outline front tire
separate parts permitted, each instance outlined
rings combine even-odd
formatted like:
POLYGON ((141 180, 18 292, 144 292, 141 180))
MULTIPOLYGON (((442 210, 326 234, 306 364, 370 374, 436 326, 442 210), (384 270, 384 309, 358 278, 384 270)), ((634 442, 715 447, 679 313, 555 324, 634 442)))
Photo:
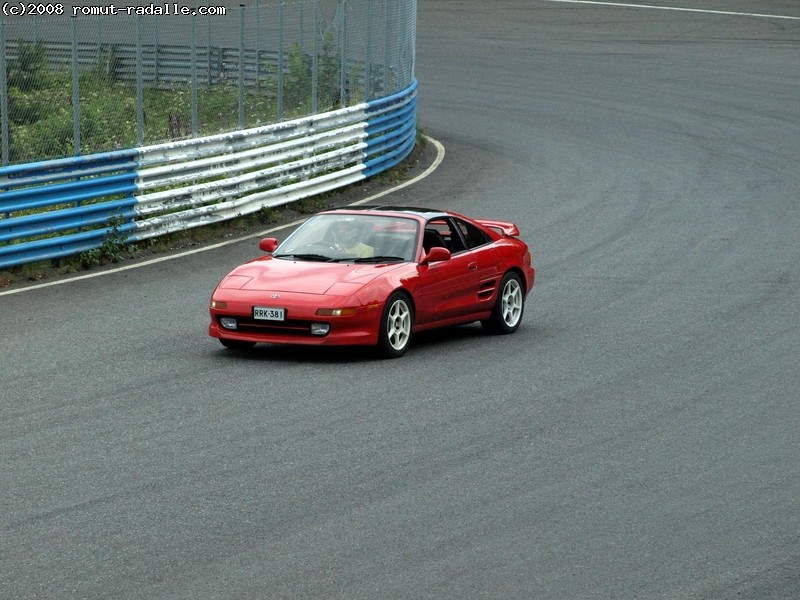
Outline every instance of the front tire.
POLYGON ((499 292, 490 318, 482 322, 483 327, 490 333, 499 334, 511 334, 517 330, 521 322, 524 311, 524 293, 521 278, 514 272, 508 272, 504 276, 499 288, 499 292))
POLYGON ((403 292, 396 292, 391 295, 386 303, 381 317, 378 346, 382 355, 387 358, 397 358, 403 355, 409 347, 413 325, 413 311, 408 298, 403 292))

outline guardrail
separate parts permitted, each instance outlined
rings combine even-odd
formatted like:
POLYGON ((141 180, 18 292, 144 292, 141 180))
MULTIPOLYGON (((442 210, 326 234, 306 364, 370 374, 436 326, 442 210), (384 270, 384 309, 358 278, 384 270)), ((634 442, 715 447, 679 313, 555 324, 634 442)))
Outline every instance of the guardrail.
POLYGON ((416 137, 417 80, 407 89, 394 95, 340 110, 246 130, 128 150, 0 168, 0 268, 69 256, 100 248, 111 236, 129 243, 242 216, 343 187, 386 170, 400 163, 413 149, 416 137))

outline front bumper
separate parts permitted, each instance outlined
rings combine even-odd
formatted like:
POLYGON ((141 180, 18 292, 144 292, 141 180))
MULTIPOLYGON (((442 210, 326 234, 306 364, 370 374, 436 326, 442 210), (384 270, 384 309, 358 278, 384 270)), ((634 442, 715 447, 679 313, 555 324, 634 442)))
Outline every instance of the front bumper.
POLYGON ((336 317, 315 315, 320 305, 319 301, 287 304, 285 321, 266 321, 253 318, 253 306, 261 303, 235 300, 226 300, 227 307, 223 310, 210 307, 210 321, 207 333, 212 337, 246 342, 278 344, 323 346, 328 345, 376 345, 378 341, 378 333, 383 304, 377 304, 366 306, 359 306, 353 315, 336 317), (326 335, 312 334, 312 324, 329 324, 329 330, 326 335), (233 329, 223 327, 220 321, 221 317, 231 317, 236 319, 237 327, 233 329))

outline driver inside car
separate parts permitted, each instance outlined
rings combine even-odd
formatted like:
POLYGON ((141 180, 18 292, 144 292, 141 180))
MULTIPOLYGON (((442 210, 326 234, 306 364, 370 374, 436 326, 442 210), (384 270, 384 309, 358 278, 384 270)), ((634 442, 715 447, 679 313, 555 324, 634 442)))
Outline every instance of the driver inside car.
POLYGON ((361 258, 367 258, 374 255, 374 248, 364 243, 363 240, 366 236, 367 224, 351 219, 339 221, 333 225, 333 231, 336 248, 346 255, 361 258))

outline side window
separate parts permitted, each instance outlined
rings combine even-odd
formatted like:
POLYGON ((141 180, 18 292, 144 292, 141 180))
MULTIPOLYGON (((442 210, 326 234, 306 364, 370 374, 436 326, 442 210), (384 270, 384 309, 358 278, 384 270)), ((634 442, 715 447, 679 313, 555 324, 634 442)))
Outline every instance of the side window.
POLYGON ((490 243, 492 239, 485 232, 471 224, 459 219, 454 219, 456 226, 460 232, 468 248, 471 249, 490 243))
POLYGON ((448 249, 454 254, 466 250, 460 235, 454 228, 451 219, 438 218, 429 220, 426 224, 425 229, 425 237, 422 245, 429 251, 428 245, 438 246, 442 246, 448 249))

